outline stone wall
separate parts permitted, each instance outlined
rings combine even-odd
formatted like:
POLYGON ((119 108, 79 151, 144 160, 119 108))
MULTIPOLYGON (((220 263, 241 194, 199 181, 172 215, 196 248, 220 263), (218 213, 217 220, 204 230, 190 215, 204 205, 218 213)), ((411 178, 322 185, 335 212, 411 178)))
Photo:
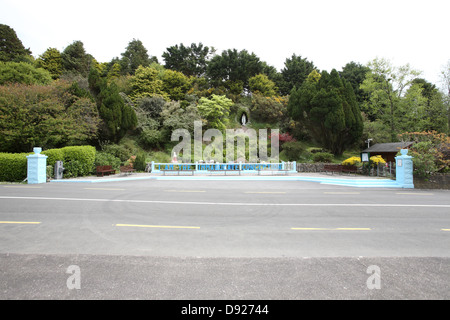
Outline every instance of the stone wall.
POLYGON ((414 177, 414 187, 418 189, 446 189, 450 190, 450 174, 434 174, 426 178, 422 178, 414 177))
POLYGON ((301 173, 302 172, 313 172, 311 173, 319 172, 323 172, 325 163, 297 163, 297 172, 301 173))

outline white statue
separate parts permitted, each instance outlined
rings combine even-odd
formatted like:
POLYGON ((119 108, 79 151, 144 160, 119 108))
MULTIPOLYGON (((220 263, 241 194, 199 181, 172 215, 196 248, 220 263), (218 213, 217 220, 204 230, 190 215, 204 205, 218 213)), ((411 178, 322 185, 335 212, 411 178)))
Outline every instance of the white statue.
POLYGON ((241 117, 241 121, 242 125, 245 125, 247 121, 246 115, 244 112, 241 117))

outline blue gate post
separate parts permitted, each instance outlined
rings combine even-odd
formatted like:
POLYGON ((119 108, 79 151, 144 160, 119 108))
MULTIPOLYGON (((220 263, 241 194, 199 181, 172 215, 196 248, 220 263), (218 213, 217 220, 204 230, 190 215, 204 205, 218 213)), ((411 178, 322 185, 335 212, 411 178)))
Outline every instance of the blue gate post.
POLYGON ((413 160, 412 162, 413 157, 407 155, 409 149, 401 149, 400 151, 401 155, 396 157, 395 156, 396 162, 396 180, 397 184, 404 188, 414 188, 413 179, 413 160))
POLYGON ((46 183, 47 176, 46 171, 47 156, 40 154, 42 148, 35 147, 33 150, 36 153, 28 156, 27 157, 27 183, 30 184, 46 183))

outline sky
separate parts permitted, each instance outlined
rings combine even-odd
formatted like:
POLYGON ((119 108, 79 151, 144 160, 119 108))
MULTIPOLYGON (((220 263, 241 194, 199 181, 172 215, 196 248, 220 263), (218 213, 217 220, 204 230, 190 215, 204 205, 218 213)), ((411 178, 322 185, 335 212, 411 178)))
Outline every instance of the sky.
POLYGON ((151 56, 156 56, 163 65, 162 53, 169 47, 180 44, 202 43, 206 46, 215 47, 218 53, 228 49, 246 50, 255 53, 259 58, 280 71, 284 66, 284 62, 294 54, 312 61, 319 70, 341 70, 350 61, 366 64, 377 57, 389 59, 395 67, 410 64, 412 68, 422 71, 422 77, 439 87, 441 71, 450 59, 450 45, 448 41, 450 0, 375 0, 316 0, 312 1, 296 0, 133 0, 79 0, 75 1, 55 0, 0 0, 0 24, 5 24, 13 28, 24 45, 36 58, 51 47, 61 51, 76 40, 82 41, 86 50, 100 62, 109 62, 112 58, 121 56, 129 42, 134 39, 141 40, 151 56))

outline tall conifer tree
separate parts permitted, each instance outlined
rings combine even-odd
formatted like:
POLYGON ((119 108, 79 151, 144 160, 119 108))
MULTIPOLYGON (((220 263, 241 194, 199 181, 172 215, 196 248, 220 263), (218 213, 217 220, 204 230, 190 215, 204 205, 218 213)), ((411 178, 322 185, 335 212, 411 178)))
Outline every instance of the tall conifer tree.
POLYGON ((350 146, 359 140, 362 134, 363 125, 361 116, 352 87, 346 81, 342 81, 337 71, 333 69, 330 73, 323 71, 319 80, 315 81, 313 77, 308 78, 298 89, 294 87, 289 100, 288 109, 293 119, 301 122, 310 132, 313 138, 325 148, 329 150, 336 155, 342 154, 346 147, 350 146))

